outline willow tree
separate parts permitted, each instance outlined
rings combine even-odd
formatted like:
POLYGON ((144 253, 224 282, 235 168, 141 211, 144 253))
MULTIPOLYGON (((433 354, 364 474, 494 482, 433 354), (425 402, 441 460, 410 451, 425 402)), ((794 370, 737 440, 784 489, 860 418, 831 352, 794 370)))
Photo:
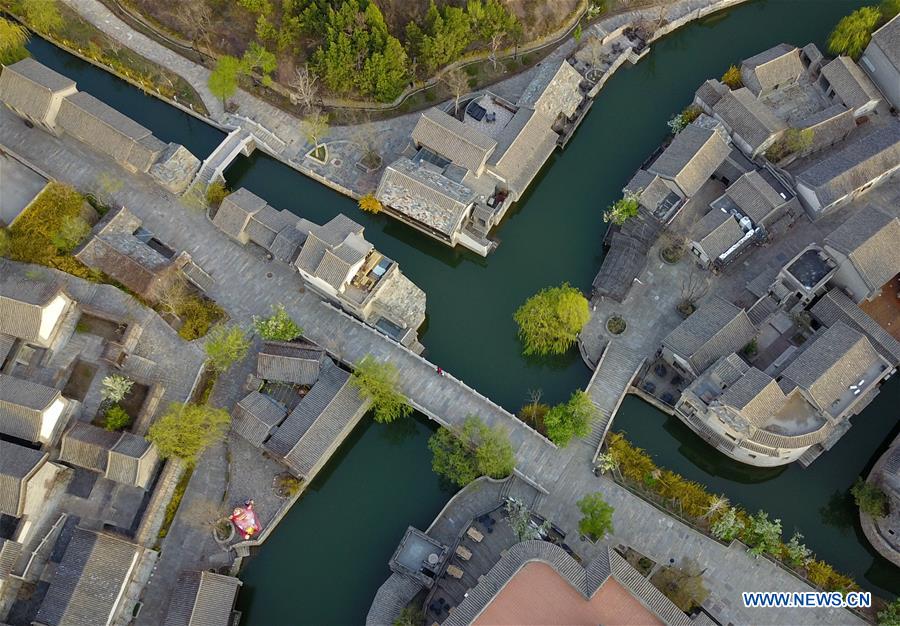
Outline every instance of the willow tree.
POLYGON ((556 287, 545 288, 527 300, 514 314, 514 319, 518 325, 518 334, 523 344, 523 352, 527 355, 537 355, 560 354, 566 352, 575 342, 578 334, 588 321, 590 314, 587 300, 580 291, 566 283, 556 287))

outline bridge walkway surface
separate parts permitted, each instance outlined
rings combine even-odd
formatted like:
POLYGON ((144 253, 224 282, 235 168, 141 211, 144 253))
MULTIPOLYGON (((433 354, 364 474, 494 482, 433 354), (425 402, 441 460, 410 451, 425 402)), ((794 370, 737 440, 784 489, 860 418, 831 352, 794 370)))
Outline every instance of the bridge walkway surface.
POLYGON ((624 398, 632 381, 644 363, 645 358, 614 339, 609 342, 604 351, 587 387, 586 392, 598 410, 599 416, 595 422, 591 434, 585 439, 590 447, 598 452, 601 445, 610 428, 616 413, 624 398))

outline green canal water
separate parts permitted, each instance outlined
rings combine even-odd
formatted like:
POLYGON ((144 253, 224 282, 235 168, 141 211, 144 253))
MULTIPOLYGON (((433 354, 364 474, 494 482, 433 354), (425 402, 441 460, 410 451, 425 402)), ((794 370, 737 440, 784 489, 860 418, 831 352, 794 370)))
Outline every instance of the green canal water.
MULTIPOLYGON (((568 149, 551 160, 529 195, 499 228, 500 248, 487 259, 451 250, 387 218, 360 213, 354 203, 262 154, 239 160, 226 174, 231 187, 245 186, 271 203, 322 223, 342 211, 365 225, 367 237, 428 293, 428 320, 422 336, 429 358, 512 411, 519 409, 532 389, 542 389, 545 400, 555 403, 586 384, 590 373, 575 352, 551 361, 522 358, 511 316, 517 306, 538 288, 567 281, 586 291, 601 262, 602 209, 619 195, 622 184, 667 135, 666 119, 689 102, 696 87, 707 77, 720 75, 728 65, 779 42, 820 44, 839 17, 862 4, 859 0, 761 0, 687 26, 654 45, 652 53, 636 67, 623 69, 609 81, 568 149)), ((297 623, 346 624, 361 623, 376 588, 389 573, 386 562, 407 525, 426 526, 450 496, 432 473, 426 442, 434 427, 419 417, 401 425, 359 427, 244 571, 240 605, 248 625, 297 623)), ((872 552, 861 533, 847 491, 857 475, 867 470, 897 431, 900 382, 891 381, 838 445, 808 469, 759 470, 735 463, 714 451, 678 421, 629 396, 613 425, 654 455, 657 462, 705 484, 751 510, 763 508, 782 520, 787 534, 798 528, 818 555, 854 577, 865 587, 888 596, 900 593, 900 573, 872 552)), ((75 78, 81 87, 130 115, 164 139, 182 142, 198 156, 206 156, 222 138, 222 133, 37 39, 28 45, 37 59, 75 78)))

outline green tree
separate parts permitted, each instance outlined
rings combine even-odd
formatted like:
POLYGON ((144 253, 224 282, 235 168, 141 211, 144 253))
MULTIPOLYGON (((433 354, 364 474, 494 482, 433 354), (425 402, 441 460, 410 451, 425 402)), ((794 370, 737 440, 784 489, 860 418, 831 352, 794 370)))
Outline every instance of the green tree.
POLYGON ((544 417, 544 422, 549 438, 558 445, 564 447, 575 437, 586 437, 590 432, 591 423, 597 416, 596 408, 586 393, 581 390, 576 390, 567 402, 553 407, 544 417))
POLYGON ((472 41, 472 20, 464 9, 446 4, 439 9, 432 0, 424 20, 424 29, 414 22, 410 22, 407 28, 407 38, 426 70, 430 73, 458 59, 472 41))
POLYGON ((104 428, 109 431, 119 431, 128 427, 132 421, 131 417, 124 408, 117 404, 106 409, 104 420, 104 428))
POLYGON ((134 381, 125 376, 117 374, 110 374, 102 379, 100 393, 102 399, 109 403, 116 403, 121 401, 126 397, 133 387, 134 381))
POLYGON ((865 6, 842 18, 829 35, 827 42, 828 50, 834 55, 846 55, 855 60, 862 54, 869 42, 872 34, 880 22, 881 18, 881 13, 877 7, 865 6))
POLYGON ((397 618, 393 623, 393 626, 421 626, 425 621, 425 616, 421 608, 413 604, 403 608, 397 618))
POLYGON ((9 250, 10 246, 10 238, 8 230, 6 228, 0 227, 0 257, 6 256, 9 250))
POLYGON ((277 67, 277 60, 275 55, 257 42, 252 42, 245 51, 240 61, 240 72, 246 75, 250 75, 257 70, 263 77, 263 83, 267 85, 271 84, 272 80, 270 75, 277 67))
POLYGON ((604 211, 603 218, 604 222, 609 222, 620 226, 630 219, 638 215, 639 209, 639 200, 637 195, 632 193, 627 192, 624 196, 611 205, 604 211))
POLYGON ((231 365, 245 357, 250 345, 249 337, 238 326, 228 326, 224 324, 218 324, 209 331, 207 339, 204 345, 204 349, 207 355, 207 361, 214 370, 221 373, 227 371, 231 365))
POLYGON ((588 301, 580 291, 564 282, 561 286, 543 289, 527 300, 514 314, 514 319, 518 326, 518 334, 524 345, 524 355, 563 354, 574 344, 578 334, 587 322, 590 316, 588 301))
POLYGON ((767 553, 777 556, 782 551, 782 527, 780 519, 768 520, 768 514, 760 509, 755 516, 751 517, 749 526, 746 530, 744 537, 745 541, 751 546, 749 553, 755 556, 767 553))
POLYGON ((429 440, 429 448, 433 453, 432 468, 437 474, 460 486, 464 486, 484 474, 493 478, 502 478, 511 474, 515 466, 515 456, 505 432, 498 427, 491 430, 479 417, 467 416, 459 435, 442 426, 429 440))
POLYGON ((702 605, 709 595, 709 591, 703 584, 702 572, 695 560, 686 558, 681 562, 680 567, 668 566, 661 569, 652 577, 651 582, 680 609, 685 612, 690 612, 696 607, 702 605))
POLYGON ((279 304, 273 307, 272 314, 266 318, 253 317, 253 323, 256 331, 264 340, 281 341, 292 341, 302 335, 303 330, 290 316, 287 312, 283 304, 279 304))
POLYGON ((873 517, 880 518, 885 516, 888 511, 888 502, 886 494, 878 485, 864 480, 859 476, 850 490, 858 507, 865 513, 873 517))
POLYGON ((241 61, 234 57, 229 55, 223 55, 218 59, 215 67, 211 73, 208 80, 208 86, 212 94, 216 97, 221 98, 224 106, 227 100, 236 93, 238 85, 238 76, 241 70, 241 61))
POLYGON ((606 503, 601 493, 597 492, 587 495, 578 501, 577 505, 583 516, 579 522, 579 531, 593 541, 601 539, 614 530, 612 519, 614 511, 613 507, 606 503))
POLYGON ((408 60, 406 52, 398 39, 389 36, 382 51, 374 51, 365 62, 359 84, 361 91, 382 102, 389 102, 397 98, 402 92, 409 79, 408 60))
POLYGON ((30 55, 25 47, 28 40, 28 30, 22 25, 10 20, 0 17, 0 63, 7 65, 14 63, 30 55))
POLYGON ((194 465, 204 450, 215 443, 222 441, 230 428, 231 418, 227 411, 205 405, 173 403, 168 408, 165 414, 150 427, 146 440, 155 444, 161 457, 166 458, 174 457, 182 460, 190 466, 194 465))
POLYGON ((22 0, 22 7, 25 16, 25 20, 33 30, 43 33, 51 33, 60 29, 63 24, 63 19, 60 13, 56 0, 22 0))
POLYGON ((388 361, 379 361, 370 355, 366 355, 356 366, 351 379, 353 383, 359 390, 361 396, 371 401, 375 421, 382 423, 388 423, 411 414, 412 408, 406 398, 399 390, 399 374, 395 365, 388 361))
POLYGON ((77 215, 70 215, 62 218, 58 232, 54 235, 53 242, 59 251, 64 253, 68 253, 75 249, 82 240, 90 233, 91 227, 83 218, 77 215))
POLYGON ((877 613, 877 624, 880 626, 900 626, 900 599, 896 599, 885 606, 882 610, 877 613))
POLYGON ((742 77, 739 68, 732 64, 726 71, 721 78, 721 82, 728 86, 730 89, 735 90, 743 87, 742 77))

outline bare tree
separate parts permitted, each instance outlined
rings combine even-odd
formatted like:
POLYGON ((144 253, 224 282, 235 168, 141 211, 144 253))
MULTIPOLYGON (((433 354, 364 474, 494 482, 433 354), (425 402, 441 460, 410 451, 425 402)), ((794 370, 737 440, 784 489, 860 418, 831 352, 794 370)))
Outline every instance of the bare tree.
POLYGON ((499 65, 497 54, 507 35, 506 31, 501 31, 493 34, 490 40, 490 51, 489 59, 491 60, 494 70, 496 71, 499 65))
POLYGON ((292 98, 296 103, 301 105, 308 111, 313 108, 318 98, 318 87, 317 83, 318 79, 309 69, 308 64, 304 64, 303 66, 295 69, 295 76, 290 85, 294 91, 292 98))
POLYGON ((371 122, 371 116, 366 110, 355 110, 349 114, 349 118, 347 127, 349 138, 360 147, 362 154, 362 162, 365 167, 375 169, 380 167, 382 158, 378 150, 377 134, 375 126, 371 122))
POLYGON ((327 114, 317 109, 313 109, 309 113, 301 122, 302 130, 308 142, 314 145, 315 158, 318 158, 319 149, 322 141, 329 131, 329 119, 327 114))
POLYGON ((460 68, 453 68, 444 74, 442 80, 447 86, 454 98, 454 115, 458 115, 459 109, 459 103, 461 96, 468 92, 469 86, 469 78, 465 71, 460 68))
POLYGON ((203 44, 206 48, 210 48, 210 43, 213 15, 212 11, 205 1, 201 0, 193 0, 195 1, 182 3, 179 8, 182 12, 182 20, 192 34, 195 40, 203 44))
POLYGON ((164 278, 164 282, 157 294, 157 304, 162 311, 176 316, 190 297, 190 291, 186 279, 180 270, 173 270, 164 278))
POLYGON ((207 499, 199 499, 193 501, 181 512, 181 516, 184 521, 191 526, 201 529, 212 528, 225 516, 221 507, 211 500, 207 499))
POLYGON ((709 288, 709 279, 706 272, 702 271, 696 264, 692 264, 689 274, 683 279, 681 294, 681 300, 678 307, 681 312, 688 315, 695 310, 696 301, 703 297, 707 292, 709 288))

